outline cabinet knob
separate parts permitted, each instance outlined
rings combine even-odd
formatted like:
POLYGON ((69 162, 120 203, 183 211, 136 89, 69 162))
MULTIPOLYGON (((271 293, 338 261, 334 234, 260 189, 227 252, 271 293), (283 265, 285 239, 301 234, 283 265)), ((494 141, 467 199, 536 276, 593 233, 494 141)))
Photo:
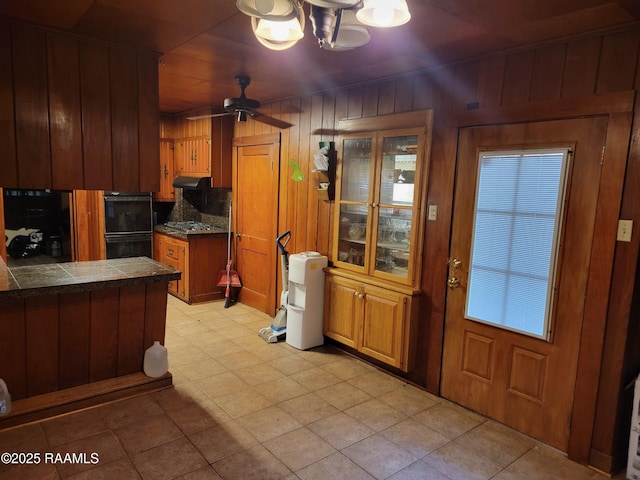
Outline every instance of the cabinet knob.
POLYGON ((359 299, 363 299, 364 298, 364 294, 362 293, 358 293, 358 297, 359 299))
POLYGON ((374 201, 371 205, 372 208, 377 208, 378 206, 379 205, 375 202, 374 201))

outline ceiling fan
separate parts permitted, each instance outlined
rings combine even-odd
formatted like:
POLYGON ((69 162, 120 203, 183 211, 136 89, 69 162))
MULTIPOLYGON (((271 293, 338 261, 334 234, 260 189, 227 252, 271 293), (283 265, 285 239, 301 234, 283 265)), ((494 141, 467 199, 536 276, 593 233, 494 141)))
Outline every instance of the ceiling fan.
POLYGON ((236 115, 239 122, 245 122, 248 115, 255 120, 281 129, 290 128, 292 124, 263 114, 258 111, 261 105, 259 101, 245 97, 245 88, 250 84, 251 78, 246 75, 238 75, 234 78, 241 90, 240 97, 225 98, 224 103, 223 112, 206 115, 187 117, 188 120, 197 120, 197 119, 231 115, 236 115))

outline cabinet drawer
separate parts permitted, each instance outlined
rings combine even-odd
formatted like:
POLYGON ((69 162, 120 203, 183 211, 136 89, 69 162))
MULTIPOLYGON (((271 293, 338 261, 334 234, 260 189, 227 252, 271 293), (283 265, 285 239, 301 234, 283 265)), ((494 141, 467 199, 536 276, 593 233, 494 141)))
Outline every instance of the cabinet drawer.
POLYGON ((180 259, 179 254, 179 249, 177 245, 169 243, 167 243, 165 247, 166 249, 165 253, 166 257, 173 259, 177 261, 180 259))

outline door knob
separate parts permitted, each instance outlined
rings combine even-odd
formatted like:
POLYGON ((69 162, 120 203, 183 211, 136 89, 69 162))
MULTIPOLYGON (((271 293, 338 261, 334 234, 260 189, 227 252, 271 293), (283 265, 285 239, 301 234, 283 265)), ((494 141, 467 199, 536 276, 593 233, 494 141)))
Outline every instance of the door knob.
POLYGON ((449 277, 447 281, 447 284, 449 288, 454 289, 459 287, 460 285, 460 280, 456 277, 449 277))
POLYGON ((451 258, 448 260, 448 264, 453 268, 456 269, 460 269, 462 264, 461 260, 460 260, 456 258, 451 258))

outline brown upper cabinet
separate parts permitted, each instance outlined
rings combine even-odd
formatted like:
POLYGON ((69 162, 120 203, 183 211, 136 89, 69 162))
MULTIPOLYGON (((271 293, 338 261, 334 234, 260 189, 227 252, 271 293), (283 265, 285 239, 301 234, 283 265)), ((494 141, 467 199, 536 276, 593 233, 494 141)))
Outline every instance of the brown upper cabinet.
POLYGON ((212 177, 212 187, 220 187, 231 188, 232 184, 231 172, 232 160, 232 143, 234 127, 234 116, 226 116, 189 120, 187 117, 211 114, 211 107, 206 108, 182 114, 176 118, 174 129, 175 140, 174 147, 174 167, 176 175, 212 177))
POLYGON ((157 54, 82 39, 24 25, 0 22, 0 62, 3 66, 0 73, 0 142, 3 146, 3 167, 0 171, 0 187, 44 189, 73 189, 131 191, 159 191, 160 185, 158 130, 159 120, 157 54))

